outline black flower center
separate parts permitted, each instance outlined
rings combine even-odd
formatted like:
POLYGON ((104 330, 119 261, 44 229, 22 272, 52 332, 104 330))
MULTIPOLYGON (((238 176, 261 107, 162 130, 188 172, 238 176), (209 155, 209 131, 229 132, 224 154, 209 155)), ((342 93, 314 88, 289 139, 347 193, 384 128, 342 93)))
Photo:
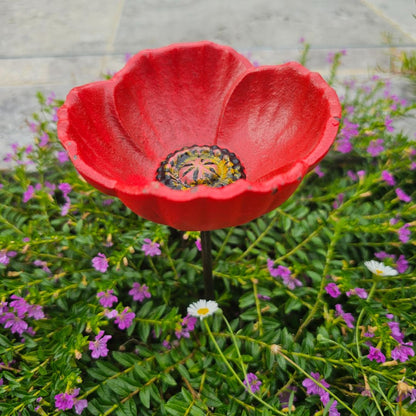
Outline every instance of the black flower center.
POLYGON ((222 149, 217 146, 196 146, 186 147, 168 155, 157 170, 156 179, 173 189, 180 190, 185 190, 200 185, 204 185, 212 187, 222 187, 230 184, 239 179, 245 179, 244 169, 235 154, 230 152, 226 149, 222 149))

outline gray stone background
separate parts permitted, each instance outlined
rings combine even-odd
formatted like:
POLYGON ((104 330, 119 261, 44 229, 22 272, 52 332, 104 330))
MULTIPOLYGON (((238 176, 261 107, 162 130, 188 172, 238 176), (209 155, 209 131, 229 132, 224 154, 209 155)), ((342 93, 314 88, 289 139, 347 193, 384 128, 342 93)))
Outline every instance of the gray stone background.
POLYGON ((376 68, 389 69, 391 51, 416 51, 416 6, 414 0, 53 0, 0 0, 0 162, 12 143, 27 144, 33 140, 33 134, 25 122, 38 107, 35 95, 38 90, 48 94, 54 90, 58 98, 64 98, 72 87, 100 79, 104 73, 118 71, 124 64, 125 54, 182 41, 208 40, 229 45, 263 64, 277 64, 298 58, 301 50, 299 41, 302 36, 312 46, 307 66, 325 76, 330 66, 326 61, 328 53, 345 49, 347 53, 339 72, 340 78, 367 77, 375 72, 376 68))

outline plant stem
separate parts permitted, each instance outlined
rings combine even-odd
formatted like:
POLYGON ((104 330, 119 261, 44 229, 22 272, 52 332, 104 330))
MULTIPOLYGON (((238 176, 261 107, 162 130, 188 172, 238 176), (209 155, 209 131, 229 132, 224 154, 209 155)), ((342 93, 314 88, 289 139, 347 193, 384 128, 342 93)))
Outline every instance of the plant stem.
POLYGON ((211 242, 211 238, 210 231, 201 231, 201 243, 202 259, 203 273, 205 292, 205 298, 208 300, 214 300, 214 285, 212 271, 212 261, 211 242))
MULTIPOLYGON (((228 369, 232 374, 238 383, 245 389, 247 393, 258 401, 274 413, 281 415, 285 415, 285 414, 267 403, 263 399, 252 392, 251 388, 248 388, 240 378, 224 355, 215 338, 206 320, 204 320, 205 327, 211 340, 224 363, 228 369)), ((228 327, 231 331, 230 335, 233 336, 233 332, 230 326, 228 327)), ((236 344, 237 351, 239 351, 236 344)), ((245 375, 244 381, 246 378, 246 373, 245 375)), ((244 369, 243 367, 243 372, 245 372, 244 369)), ((229 325, 227 321, 227 326, 229 325)))

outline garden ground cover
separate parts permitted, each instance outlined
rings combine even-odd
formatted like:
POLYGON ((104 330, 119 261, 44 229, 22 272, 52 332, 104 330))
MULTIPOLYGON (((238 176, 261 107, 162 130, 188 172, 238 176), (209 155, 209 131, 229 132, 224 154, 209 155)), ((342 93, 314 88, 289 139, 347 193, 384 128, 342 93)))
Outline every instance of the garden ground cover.
POLYGON ((416 413, 416 389, 414 347, 416 290, 414 264, 416 146, 412 137, 397 128, 402 117, 411 117, 415 104, 393 93, 391 80, 385 73, 362 82, 352 80, 339 85, 335 74, 343 56, 341 52, 331 55, 332 71, 328 81, 340 92, 343 114, 337 141, 328 155, 284 205, 247 225, 212 232, 215 291, 219 310, 202 320, 187 316, 188 306, 204 296, 198 232, 185 233, 140 219, 118 200, 101 194, 81 179, 68 160, 56 136, 56 109, 63 103, 52 94, 46 98, 39 94, 40 109, 28 122, 34 134, 34 144, 26 147, 13 146, 8 157, 14 167, 2 173, 0 189, 0 370, 1 414, 190 415, 354 414, 359 415, 410 415, 416 413))

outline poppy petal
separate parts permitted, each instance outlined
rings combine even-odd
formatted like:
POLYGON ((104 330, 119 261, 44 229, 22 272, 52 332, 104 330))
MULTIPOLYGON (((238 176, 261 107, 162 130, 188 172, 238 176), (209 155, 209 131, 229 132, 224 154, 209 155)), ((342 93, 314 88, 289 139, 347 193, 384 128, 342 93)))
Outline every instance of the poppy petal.
POLYGON ((207 42, 198 42, 170 46, 154 50, 145 50, 130 58, 123 70, 116 74, 113 80, 116 84, 114 94, 117 111, 122 124, 131 138, 142 140, 140 133, 143 124, 150 124, 159 137, 153 144, 153 149, 158 152, 161 161, 169 154, 186 146, 213 144, 224 98, 243 73, 252 68, 250 62, 230 48, 207 42))
POLYGON ((105 192, 114 194, 113 189, 118 181, 137 185, 143 182, 143 177, 149 170, 153 170, 156 163, 154 154, 151 148, 140 146, 126 134, 118 120, 112 97, 112 84, 106 81, 101 81, 71 90, 64 105, 59 109, 58 115, 59 119, 58 126, 60 139, 77 169, 95 186, 105 192))
POLYGON ((284 65, 258 68, 246 74, 235 87, 225 105, 223 116, 218 129, 217 144, 236 153, 246 170, 247 178, 254 182, 262 180, 283 168, 302 160, 308 168, 319 161, 329 149, 337 130, 339 122, 334 117, 340 117, 340 107, 336 94, 322 79, 319 75, 310 72, 300 64, 292 62, 284 65))

